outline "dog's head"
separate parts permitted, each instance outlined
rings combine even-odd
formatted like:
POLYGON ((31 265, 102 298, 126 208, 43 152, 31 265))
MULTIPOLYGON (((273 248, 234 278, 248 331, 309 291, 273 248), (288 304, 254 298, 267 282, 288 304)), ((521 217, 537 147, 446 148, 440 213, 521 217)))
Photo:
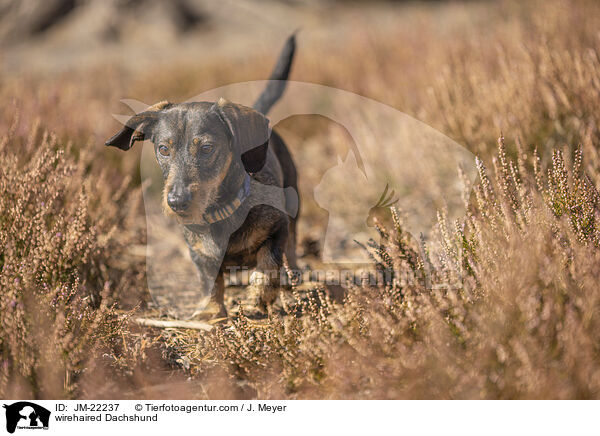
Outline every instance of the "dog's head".
POLYGON ((208 208, 218 206, 220 201, 226 201, 237 192, 247 173, 258 172, 265 164, 270 133, 268 120, 256 110, 221 99, 215 103, 203 102, 174 104, 165 102, 159 103, 132 117, 120 131, 105 143, 127 151, 137 141, 148 139, 154 144, 155 155, 165 180, 163 202, 166 212, 173 213, 184 223, 194 223, 208 208))

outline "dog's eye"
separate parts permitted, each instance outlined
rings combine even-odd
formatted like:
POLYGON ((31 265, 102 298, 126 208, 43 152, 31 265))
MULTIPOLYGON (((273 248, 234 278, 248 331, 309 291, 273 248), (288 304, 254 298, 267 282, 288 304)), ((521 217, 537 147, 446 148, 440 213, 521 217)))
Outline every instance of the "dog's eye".
POLYGON ((213 150, 213 145, 209 144, 205 144, 200 147, 200 150, 202 154, 210 154, 213 150))
POLYGON ((158 148, 159 153, 164 156, 169 156, 170 152, 169 148, 165 145, 160 145, 158 148))

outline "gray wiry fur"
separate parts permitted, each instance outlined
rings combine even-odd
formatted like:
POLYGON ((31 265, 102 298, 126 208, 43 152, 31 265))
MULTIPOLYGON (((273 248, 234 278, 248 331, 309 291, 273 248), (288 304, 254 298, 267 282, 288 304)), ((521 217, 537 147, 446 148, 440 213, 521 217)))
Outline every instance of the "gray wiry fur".
POLYGON ((256 102, 253 109, 221 99, 217 102, 172 103, 162 102, 131 118, 106 144, 127 150, 138 140, 150 139, 154 144, 156 158, 165 178, 164 211, 175 216, 181 224, 193 260, 197 266, 205 289, 212 290, 211 305, 202 313, 203 317, 225 317, 223 273, 228 266, 256 268, 251 285, 259 293, 261 306, 272 304, 280 276, 266 276, 263 272, 282 271, 284 252, 291 266, 295 267, 295 229, 298 206, 296 170, 289 151, 280 136, 270 130, 268 121, 264 116, 283 93, 294 53, 295 43, 293 34, 288 40, 271 77, 278 80, 269 84, 256 102), (227 218, 212 224, 204 223, 201 217, 207 212, 231 203, 236 197, 248 173, 251 177, 250 196, 227 218))
POLYGON ((267 114, 270 109, 281 97, 286 87, 296 46, 295 35, 293 34, 288 39, 280 55, 277 63, 270 77, 270 81, 265 89, 254 104, 253 107, 262 114, 267 114))

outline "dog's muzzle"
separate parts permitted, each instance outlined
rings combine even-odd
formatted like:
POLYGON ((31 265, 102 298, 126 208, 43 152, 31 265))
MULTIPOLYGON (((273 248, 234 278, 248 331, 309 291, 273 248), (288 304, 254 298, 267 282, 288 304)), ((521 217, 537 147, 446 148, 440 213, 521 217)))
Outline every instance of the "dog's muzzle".
POLYGON ((192 197, 190 191, 182 187, 175 187, 167 194, 167 204, 174 212, 178 213, 183 212, 189 208, 191 201, 192 197))

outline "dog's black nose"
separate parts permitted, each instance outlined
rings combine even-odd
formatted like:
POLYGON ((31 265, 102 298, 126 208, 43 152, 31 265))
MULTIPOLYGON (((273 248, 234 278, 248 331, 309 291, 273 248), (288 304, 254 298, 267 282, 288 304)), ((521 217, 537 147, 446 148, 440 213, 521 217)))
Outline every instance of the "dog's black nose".
POLYGON ((172 189, 167 196, 167 202, 170 208, 175 212, 180 212, 185 211, 189 207, 191 200, 191 195, 188 190, 182 189, 172 189))

